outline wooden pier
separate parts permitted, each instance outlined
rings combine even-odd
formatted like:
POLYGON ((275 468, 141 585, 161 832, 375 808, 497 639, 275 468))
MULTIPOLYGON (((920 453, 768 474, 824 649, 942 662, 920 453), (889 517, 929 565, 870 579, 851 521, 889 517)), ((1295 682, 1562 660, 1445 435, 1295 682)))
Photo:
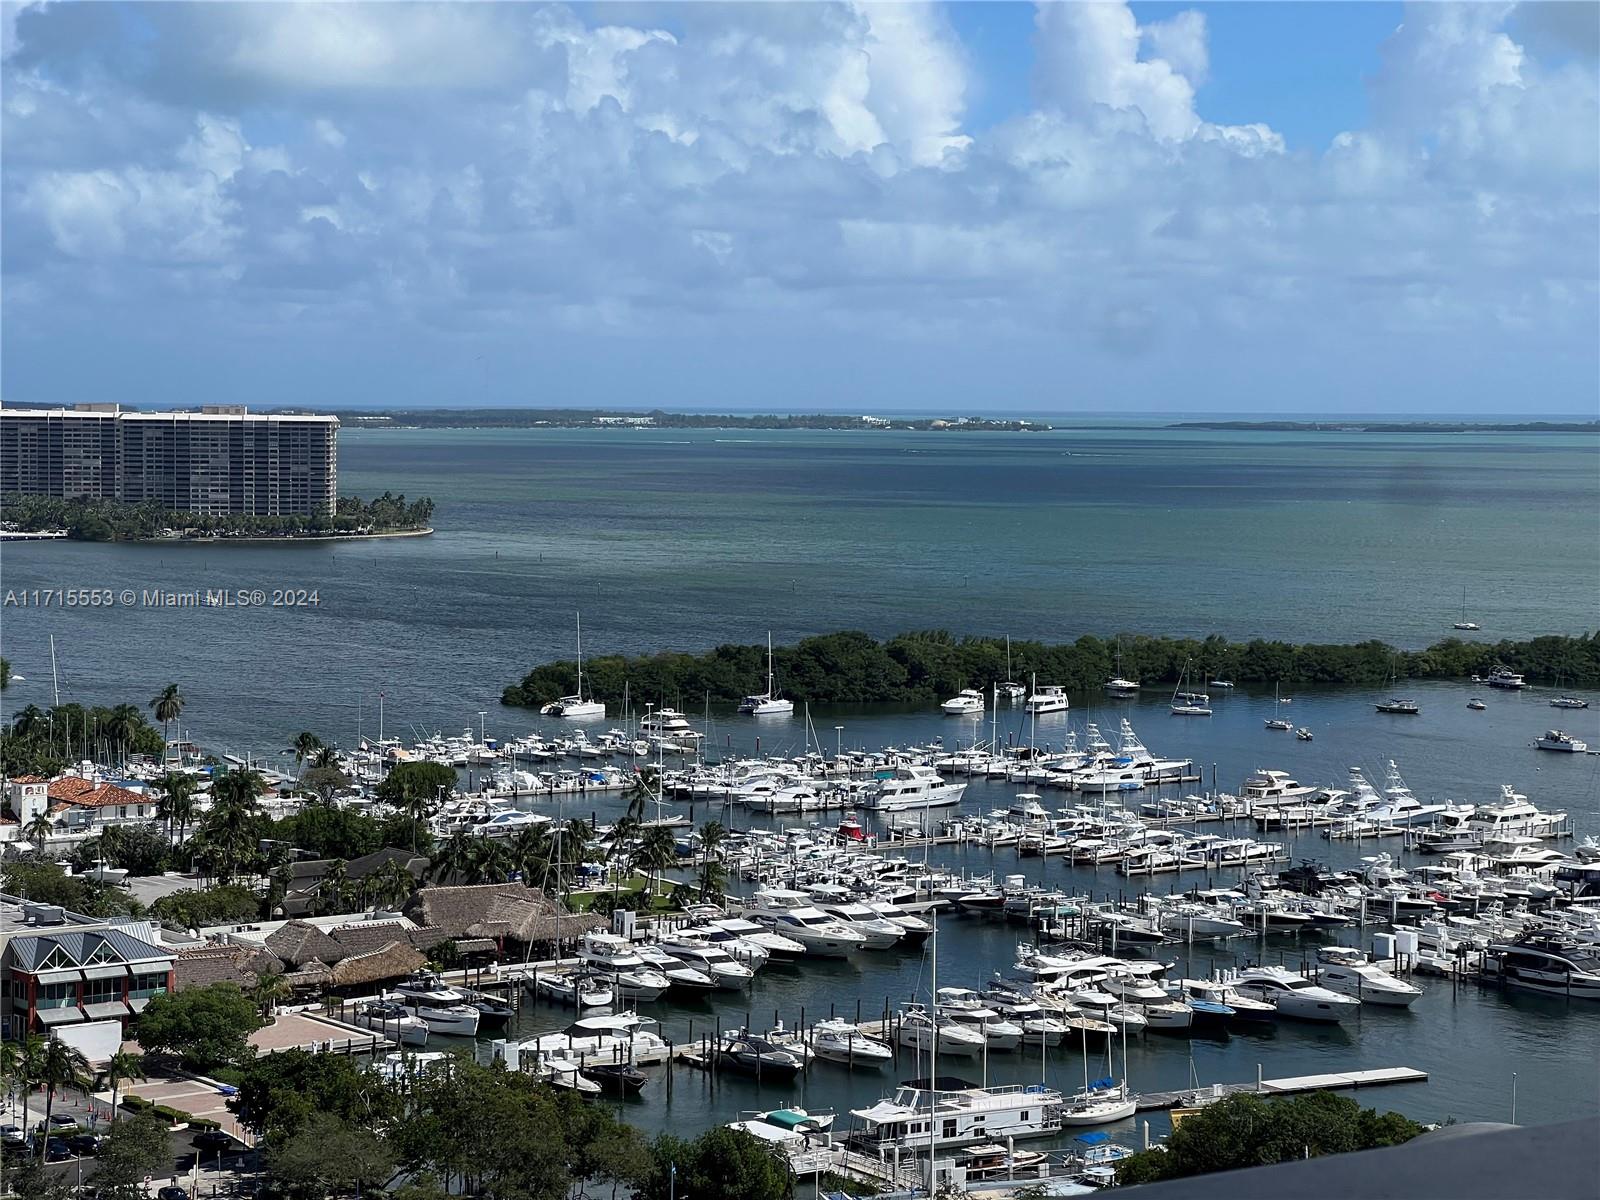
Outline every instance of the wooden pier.
POLYGON ((1221 1098, 1250 1093, 1266 1096, 1295 1094, 1308 1092, 1351 1090, 1404 1083, 1425 1082, 1428 1078, 1427 1072, 1408 1066, 1258 1080, 1254 1082, 1221 1084, 1175 1091, 1141 1093, 1136 1096, 1138 1111, 1160 1111, 1208 1101, 1220 1094, 1221 1098))

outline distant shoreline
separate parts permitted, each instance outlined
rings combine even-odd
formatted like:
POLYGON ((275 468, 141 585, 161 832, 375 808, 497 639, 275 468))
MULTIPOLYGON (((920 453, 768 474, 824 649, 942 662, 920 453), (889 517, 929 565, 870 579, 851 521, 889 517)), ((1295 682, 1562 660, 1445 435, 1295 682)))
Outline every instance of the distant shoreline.
POLYGON ((1230 431, 1336 432, 1419 433, 1482 432, 1600 432, 1600 421, 1540 421, 1509 423, 1501 422, 1438 422, 1426 421, 1402 422, 1334 421, 1191 421, 1168 424, 1160 428, 1230 431))
POLYGON ((233 537, 221 536, 130 539, 122 544, 165 545, 186 543, 207 544, 294 543, 307 542, 362 541, 384 539, 421 537, 430 535, 436 531, 432 526, 413 530, 400 530, 366 533, 321 534, 317 535, 257 535, 233 537))

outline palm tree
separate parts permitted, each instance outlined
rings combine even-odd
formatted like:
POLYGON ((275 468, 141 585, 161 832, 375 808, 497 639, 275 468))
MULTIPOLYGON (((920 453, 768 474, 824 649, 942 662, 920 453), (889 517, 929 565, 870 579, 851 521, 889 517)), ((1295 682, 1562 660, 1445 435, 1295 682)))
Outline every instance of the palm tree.
POLYGON ((519 833, 511 843, 507 855, 510 866, 519 874, 523 883, 532 886, 535 879, 546 881, 553 856, 552 837, 542 829, 530 828, 519 833))
POLYGON ((669 829, 658 825, 645 829, 633 856, 634 869, 643 869, 647 876, 647 893, 648 907, 653 907, 660 874, 668 867, 675 865, 677 858, 673 835, 669 829))
POLYGON ((465 878, 474 851, 476 839, 463 832, 457 832, 437 849, 430 864, 429 875, 432 882, 437 883, 453 878, 465 878))
POLYGON ((3 1043, 8 1048, 17 1047, 8 1059, 10 1065, 5 1073, 13 1079, 23 1097, 22 1116, 22 1128, 25 1136, 27 1131, 28 1107, 25 1100, 38 1085, 40 1080, 39 1069, 45 1050, 44 1039, 37 1034, 29 1034, 19 1043, 3 1043))
POLYGON ((54 823, 46 811, 41 811, 28 821, 21 831, 25 839, 37 847, 42 846, 54 833, 54 823))
POLYGON ((311 766, 318 768, 335 770, 339 769, 339 761, 336 749, 331 746, 323 745, 316 751, 311 766))
POLYGON ((170 742, 170 726, 181 714, 186 700, 177 683, 170 683, 149 703, 155 718, 163 723, 164 731, 164 742, 170 742))
POLYGON ((727 879, 727 870, 719 859, 708 857, 702 861, 699 870, 697 883, 700 901, 721 900, 725 895, 727 879))
POLYGON ((146 1080, 143 1056, 126 1051, 119 1050, 107 1060, 103 1073, 112 1093, 112 1103, 113 1121, 117 1110, 119 1089, 122 1083, 131 1080, 146 1080))
POLYGON ((501 842, 485 838, 476 838, 471 849, 466 866, 467 881, 471 884, 496 883, 505 882, 511 869, 511 861, 505 845, 501 842))
POLYGON ((320 906, 325 908, 324 915, 341 911, 350 893, 350 884, 345 859, 334 859, 318 882, 315 889, 320 906))
POLYGON ((143 723, 142 712, 133 704, 122 704, 111 710, 104 727, 104 734, 117 746, 119 753, 119 760, 125 760, 134 735, 143 723))
POLYGON ((167 821, 169 840, 175 845, 184 838, 189 823, 194 819, 196 808, 195 796, 198 790, 198 781, 187 773, 169 771, 157 782, 160 792, 157 803, 157 813, 167 821), (173 825, 178 829, 178 839, 172 839, 173 825))
POLYGON ((256 826, 259 813, 259 799, 264 783, 259 774, 248 769, 228 772, 214 783, 212 789, 212 805, 197 834, 207 862, 213 866, 219 879, 230 883, 243 863, 250 861, 257 848, 256 826))
POLYGON ((627 803, 626 815, 637 821, 642 821, 648 813, 648 807, 658 799, 658 773, 653 766, 646 765, 637 771, 633 780, 621 796, 627 803))
POLYGON ((303 774, 304 764, 321 750, 325 748, 323 741, 310 731, 302 731, 296 736, 293 747, 297 765, 297 779, 303 774))
POLYGON ((718 821, 713 819, 705 822, 699 830, 701 851, 706 855, 712 857, 720 857, 721 847, 725 840, 727 832, 725 827, 718 821))
POLYGON ((404 905, 416 889, 416 881, 408 870, 397 861, 391 860, 369 876, 365 882, 368 900, 374 907, 398 908, 404 905))
POLYGON ((251 990, 251 995, 263 1018, 270 1018, 278 1004, 289 998, 293 991, 292 986, 282 973, 257 973, 255 985, 251 990))
MULTIPOLYGON (((45 1045, 38 1062, 38 1082, 47 1088, 44 1128, 48 1131, 56 1090, 83 1080, 89 1073, 88 1062, 80 1051, 57 1038, 52 1037, 45 1045)), ((42 1159, 48 1138, 40 1138, 40 1154, 42 1159)))

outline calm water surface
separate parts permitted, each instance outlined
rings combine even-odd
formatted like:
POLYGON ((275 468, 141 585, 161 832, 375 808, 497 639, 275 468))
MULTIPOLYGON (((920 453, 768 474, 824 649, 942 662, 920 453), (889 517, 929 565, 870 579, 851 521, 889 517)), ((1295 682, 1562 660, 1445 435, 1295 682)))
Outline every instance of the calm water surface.
MULTIPOLYGON (((861 628, 880 635, 926 627, 1057 640, 1122 631, 1337 641, 1376 637, 1415 647, 1448 635, 1465 602, 1487 638, 1594 629, 1600 578, 1600 441, 1590 436, 1217 433, 1147 429, 1064 431, 1036 436, 696 431, 347 431, 340 441, 343 490, 433 495, 439 530, 432 538, 298 546, 113 546, 8 543, 0 553, 3 588, 316 588, 321 606, 305 610, 3 610, 0 640, 25 680, 5 694, 6 709, 50 700, 49 636, 55 635, 63 698, 107 702, 147 698, 173 679, 187 692, 186 732, 213 747, 271 753, 302 727, 345 742, 376 733, 380 691, 388 734, 485 726, 492 737, 540 727, 537 716, 498 706, 499 689, 537 662, 571 655, 573 610, 581 609, 590 652, 634 652, 861 628)), ((1263 730, 1271 695, 1220 696, 1211 720, 1170 718, 1163 693, 1116 706, 1100 696, 1075 696, 1070 721, 1098 720, 1109 733, 1126 712, 1158 755, 1191 757, 1226 789, 1255 767, 1284 767, 1306 782, 1337 783, 1357 763, 1378 780, 1392 758, 1420 797, 1489 800, 1508 782, 1543 806, 1574 812, 1581 834, 1600 833, 1599 757, 1538 754, 1528 743, 1553 724, 1600 745, 1600 709, 1557 713, 1542 694, 1491 694, 1488 713, 1467 712, 1468 683, 1407 684, 1421 717, 1378 717, 1368 693, 1305 690, 1285 713, 1317 733, 1311 744, 1263 730)), ((1178 1087, 1205 1082, 1401 1064, 1428 1069, 1432 1080, 1362 1097, 1424 1119, 1507 1119, 1514 1072, 1520 1121, 1548 1121, 1599 1109, 1600 1011, 1433 981, 1410 1013, 1366 1012, 1345 1028, 1296 1026, 1224 1040, 1137 1038, 1127 1052, 1135 1089, 1178 1087)), ((654 1008, 672 1037, 780 1014, 875 1013, 927 986, 922 955, 887 954, 763 971, 747 1001, 654 1008)), ((660 1071, 628 1118, 648 1128, 698 1127, 790 1101, 821 1109, 866 1105, 912 1066, 870 1078, 821 1064, 791 1091, 677 1069, 669 1095, 660 1071)), ((761 725, 684 700, 719 751, 799 752, 809 740, 864 746, 988 736, 987 728, 925 712, 837 709, 761 725)), ((941 982, 976 985, 1011 963, 1019 928, 956 915, 941 933, 941 982)), ((936 849, 933 860, 1106 894, 1128 881, 1002 852, 936 849)), ((1294 852, 1346 863, 1377 848, 1300 837, 1294 852)), ((999 738, 1060 742, 1063 724, 1028 726, 1006 713, 999 738)), ((1016 788, 976 781, 964 801, 971 812, 1005 805, 1016 788)), ((994 1055, 991 1079, 1037 1080, 1039 1061, 994 1055)), ((1045 1066, 1052 1083, 1082 1083, 1081 1056, 1060 1051, 1045 1066)), ((560 1027, 570 1016, 539 1003, 523 1011, 526 1032, 560 1027)), ((586 799, 563 808, 615 816, 616 801, 586 799)), ((1299 946, 1272 941, 1267 956, 1299 961, 1299 946)))

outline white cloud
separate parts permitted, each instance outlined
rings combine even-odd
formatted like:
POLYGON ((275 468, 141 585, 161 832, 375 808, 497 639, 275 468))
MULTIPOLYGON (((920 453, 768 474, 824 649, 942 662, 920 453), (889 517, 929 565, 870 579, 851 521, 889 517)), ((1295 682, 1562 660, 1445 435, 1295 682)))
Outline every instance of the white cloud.
MULTIPOLYGON (((1490 352, 1590 355, 1595 314, 1596 103, 1592 68, 1545 64, 1515 37, 1505 8, 1413 9, 1383 50, 1370 127, 1341 134, 1322 154, 1288 151, 1267 110, 1236 126, 1208 121, 1195 91, 1210 69, 1205 20, 1187 11, 1142 27, 1124 4, 1052 4, 1037 13, 1035 107, 976 133, 965 126, 973 67, 940 9, 925 4, 767 4, 600 10, 601 27, 560 6, 154 6, 146 74, 97 5, 26 13, 7 72, 4 202, 7 292, 26 329, 48 332, 94 297, 130 310, 271 339, 275 365, 296 337, 448 355, 454 338, 488 339, 515 355, 560 328, 546 355, 626 360, 579 343, 634 338, 686 357, 708 389, 813 377, 837 345, 878 346, 909 378, 942 363, 937 387, 1040 364, 1033 381, 1161 368, 1173 379, 1349 361, 1416 369, 1428 346, 1466 346, 1446 366, 1490 352), (752 377, 717 364, 744 352, 762 368, 752 377)), ((9 364, 30 344, 13 336, 9 364)))

